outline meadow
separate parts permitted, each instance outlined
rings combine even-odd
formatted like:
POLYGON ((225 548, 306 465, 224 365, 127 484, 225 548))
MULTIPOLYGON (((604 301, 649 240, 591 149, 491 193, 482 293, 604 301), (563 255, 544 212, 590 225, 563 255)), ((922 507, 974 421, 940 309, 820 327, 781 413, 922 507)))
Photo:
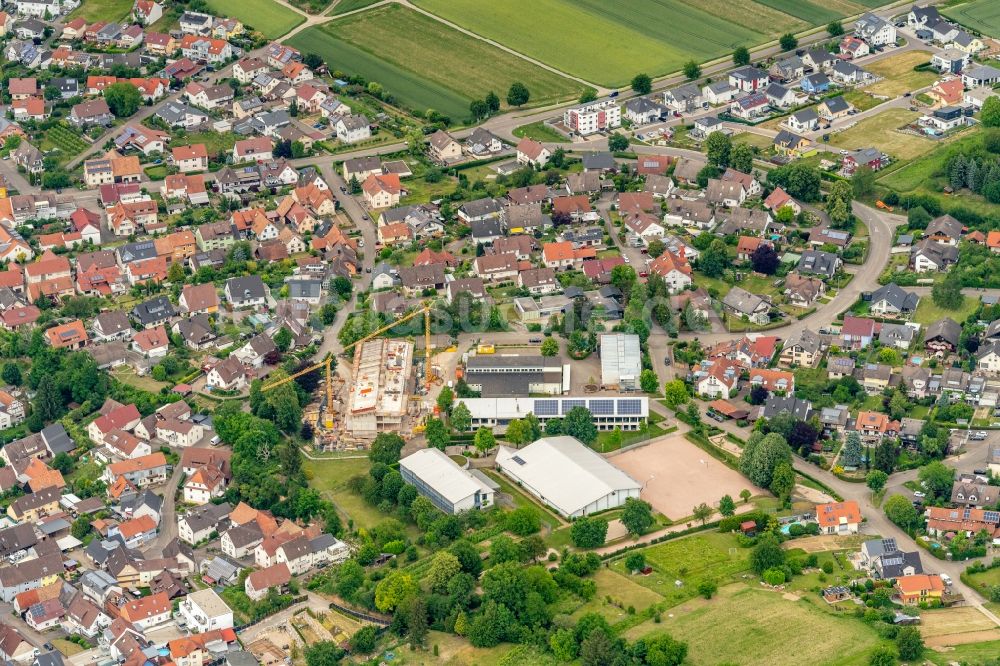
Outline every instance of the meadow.
POLYGON ((918 119, 921 114, 904 109, 888 109, 876 115, 863 120, 847 130, 833 134, 828 144, 852 150, 876 146, 896 160, 914 159, 932 150, 936 144, 933 140, 916 135, 903 133, 896 130, 918 119))
POLYGON ((85 0, 80 6, 69 15, 69 19, 82 18, 89 22, 104 21, 121 21, 130 15, 134 3, 133 0, 85 0))
POLYGON ((757 0, 759 3, 816 25, 828 22, 840 18, 843 14, 824 5, 806 0, 757 0))
POLYGON ((706 666, 720 664, 767 664, 771 666, 796 666, 803 664, 838 666, 861 666, 868 663, 867 655, 879 639, 874 630, 851 616, 837 617, 819 606, 825 602, 813 595, 797 601, 784 597, 780 592, 752 589, 740 583, 719 588, 719 593, 712 600, 694 599, 663 615, 661 623, 646 622, 624 633, 631 640, 667 631, 675 639, 686 641, 689 647, 688 657, 684 663, 693 666, 706 666))
POLYGON ((914 71, 914 67, 931 61, 931 54, 926 51, 909 51, 888 57, 865 66, 867 70, 883 78, 879 81, 864 88, 866 92, 873 94, 894 97, 931 85, 937 80, 937 74, 932 71, 914 71))
POLYGON ((733 22, 680 0, 633 0, 627 3, 607 3, 600 0, 512 0, 484 3, 479 0, 414 0, 418 6, 470 30, 566 72, 601 85, 618 86, 627 83, 636 72, 657 76, 676 71, 689 59, 703 61, 726 54, 738 46, 757 44, 782 32, 770 22, 786 26, 802 25, 796 19, 746 0, 723 3, 713 0, 708 5, 724 15, 740 15, 739 22, 733 22), (758 28, 745 25, 744 19, 758 28))
POLYGON ((942 9, 941 13, 966 27, 993 37, 1000 37, 1000 4, 993 0, 974 0, 973 2, 957 5, 942 9))
POLYGON ((374 4, 380 0, 340 0, 331 12, 331 15, 339 15, 365 8, 374 4))
POLYGON ((302 31, 288 42, 305 53, 318 53, 332 70, 361 75, 370 81, 376 81, 406 106, 419 110, 434 109, 459 121, 467 116, 470 102, 494 90, 503 100, 511 83, 519 81, 525 84, 531 93, 531 104, 551 102, 576 96, 583 89, 580 84, 543 69, 523 59, 455 30, 431 18, 401 6, 393 5, 370 10, 302 31))
POLYGON ((270 0, 207 0, 208 7, 217 14, 236 18, 248 26, 261 33, 268 39, 274 39, 287 33, 305 20, 302 16, 270 0))

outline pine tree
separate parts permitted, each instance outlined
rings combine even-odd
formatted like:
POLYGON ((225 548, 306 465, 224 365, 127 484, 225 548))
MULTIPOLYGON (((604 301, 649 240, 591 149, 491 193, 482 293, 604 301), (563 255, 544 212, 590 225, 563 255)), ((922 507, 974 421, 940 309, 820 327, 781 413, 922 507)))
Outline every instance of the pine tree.
POLYGON ((981 185, 980 173, 979 166, 976 159, 970 159, 966 167, 966 186, 973 191, 978 191, 981 185))
POLYGON ((950 184, 953 190, 959 190, 965 187, 967 166, 964 155, 960 154, 953 160, 950 172, 950 184))

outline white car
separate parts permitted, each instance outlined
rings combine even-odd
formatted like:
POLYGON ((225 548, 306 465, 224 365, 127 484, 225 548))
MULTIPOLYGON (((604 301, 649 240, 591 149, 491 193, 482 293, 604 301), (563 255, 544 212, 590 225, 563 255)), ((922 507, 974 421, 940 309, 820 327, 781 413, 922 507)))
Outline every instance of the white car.
POLYGON ((631 263, 629 258, 627 255, 623 255, 624 262, 627 264, 631 263))
POLYGON ((916 491, 913 493, 915 498, 922 498, 927 497, 925 493, 921 491, 916 491))

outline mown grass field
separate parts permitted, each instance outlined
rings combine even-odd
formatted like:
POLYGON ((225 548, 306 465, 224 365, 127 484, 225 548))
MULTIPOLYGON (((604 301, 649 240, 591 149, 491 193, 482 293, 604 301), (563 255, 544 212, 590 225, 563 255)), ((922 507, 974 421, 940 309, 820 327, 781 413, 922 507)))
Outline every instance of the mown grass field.
POLYGON ((69 15, 69 19, 82 18, 91 21, 121 21, 130 15, 134 3, 133 0, 85 0, 82 4, 69 15))
POLYGON ((373 5, 380 0, 341 0, 335 7, 331 13, 331 15, 340 15, 364 8, 373 5))
POLYGON ((945 318, 950 318, 955 321, 961 323, 971 314, 975 311, 979 303, 978 296, 964 296, 964 301, 962 306, 956 310, 949 310, 936 306, 929 295, 923 295, 920 300, 916 311, 913 317, 914 321, 925 326, 945 318))
POLYGON ((699 3, 687 3, 680 0, 632 0, 627 3, 609 3, 598 0, 508 0, 485 3, 478 0, 415 0, 419 7, 568 73, 598 84, 612 86, 623 85, 638 71, 654 76, 676 71, 689 59, 702 61, 726 54, 738 46, 763 42, 783 31, 768 24, 772 22, 787 26, 800 24, 796 19, 746 0, 722 3, 718 0, 710 0, 708 5, 721 15, 713 15, 699 3))
POLYGON ((285 34, 305 20, 302 16, 270 0, 207 0, 208 7, 220 15, 236 18, 248 26, 262 33, 267 39, 274 39, 285 34))
POLYGON ((840 18, 843 14, 824 5, 805 0, 757 0, 759 3, 811 23, 817 25, 840 18))
POLYGON ((929 71, 914 71, 914 67, 930 61, 932 55, 926 51, 907 51, 866 65, 866 69, 883 78, 879 81, 864 88, 865 91, 874 94, 895 97, 933 84, 937 78, 937 74, 929 71))
POLYGON ((833 666, 861 666, 868 663, 867 655, 879 640, 874 630, 848 614, 838 618, 819 606, 825 602, 813 595, 794 602, 777 592, 751 589, 741 583, 720 588, 718 595, 710 600, 694 599, 663 615, 660 625, 648 621, 629 630, 625 635, 631 640, 664 632, 689 644, 688 656, 684 663, 693 666, 711 666, 723 664, 767 664, 771 666, 798 666, 802 664, 833 666))
POLYGON ((489 91, 495 91, 503 100, 511 83, 519 81, 525 84, 531 93, 531 103, 546 103, 577 96, 582 89, 581 85, 474 38, 452 29, 436 20, 409 9, 394 5, 370 10, 303 31, 290 40, 289 44, 307 53, 312 52, 323 56, 331 69, 362 75, 370 81, 376 81, 404 104, 420 110, 434 109, 458 120, 466 118, 470 101, 484 97, 489 91))
POLYGON ((942 9, 942 14, 969 28, 993 37, 1000 37, 1000 4, 994 0, 975 0, 971 2, 942 9))
POLYGON ((849 129, 832 135, 829 144, 851 150, 876 146, 895 159, 914 159, 932 150, 936 145, 935 141, 916 135, 899 132, 898 129, 914 121, 921 115, 917 112, 896 108, 889 109, 861 121, 849 129))

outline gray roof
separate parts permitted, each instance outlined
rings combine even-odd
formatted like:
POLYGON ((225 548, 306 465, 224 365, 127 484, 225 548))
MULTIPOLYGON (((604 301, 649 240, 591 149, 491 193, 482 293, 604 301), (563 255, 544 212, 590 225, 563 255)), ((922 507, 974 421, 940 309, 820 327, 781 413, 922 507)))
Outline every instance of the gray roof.
POLYGON ((225 285, 235 301, 251 300, 265 297, 266 293, 265 287, 261 278, 257 275, 230 278, 225 285))
POLYGON ((928 341, 937 338, 939 338, 957 347, 959 342, 962 330, 961 325, 949 318, 944 318, 933 323, 927 327, 925 338, 928 341))
POLYGON ((875 568, 881 578, 886 579, 896 578, 903 575, 904 571, 907 567, 912 566, 915 574, 923 573, 922 564, 919 552, 917 551, 904 552, 896 551, 881 556, 876 563, 875 568))
POLYGON ((837 113, 849 111, 850 106, 846 100, 841 96, 831 98, 824 100, 826 108, 832 113, 837 113))
POLYGON ((499 214, 502 210, 502 205, 497 199, 489 198, 483 198, 465 203, 458 209, 470 218, 499 214))
POLYGON ((797 398, 793 396, 769 396, 763 406, 763 416, 766 418, 771 418, 783 412, 787 412, 799 420, 804 421, 808 420, 812 413, 812 404, 810 401, 797 398))
POLYGON ((889 305, 902 312, 911 311, 916 309, 919 297, 916 293, 905 291, 895 283, 889 283, 872 292, 871 297, 871 303, 875 304, 885 300, 889 305))
POLYGON ((812 274, 832 277, 836 272, 839 262, 839 258, 834 254, 816 250, 806 250, 802 254, 797 266, 798 272, 805 274, 812 274))
POLYGON ((799 111, 792 115, 796 122, 802 124, 817 121, 818 119, 818 115, 814 107, 810 107, 799 111))
POLYGON ((900 342, 904 342, 908 343, 912 341, 915 335, 915 328, 902 324, 898 324, 884 323, 879 336, 879 342, 884 345, 900 342))
POLYGON ((154 322, 164 321, 169 319, 176 314, 174 307, 166 296, 158 296, 145 302, 139 304, 134 307, 131 314, 144 326, 154 322))
POLYGON ((792 336, 785 342, 784 346, 785 350, 795 346, 800 346, 805 351, 814 354, 820 350, 821 346, 821 339, 819 335, 809 329, 803 329, 796 334, 792 336))
POLYGON ((56 422, 44 428, 41 432, 42 438, 46 446, 54 456, 62 452, 69 453, 76 449, 75 441, 69 436, 62 423, 56 422))
POLYGON ((751 314, 758 310, 765 302, 763 298, 757 295, 751 293, 739 287, 733 287, 727 294, 723 301, 724 305, 738 312, 746 314, 751 314))
POLYGON ((598 170, 608 170, 615 169, 617 165, 611 152, 589 152, 584 154, 582 158, 583 165, 585 171, 598 170))

